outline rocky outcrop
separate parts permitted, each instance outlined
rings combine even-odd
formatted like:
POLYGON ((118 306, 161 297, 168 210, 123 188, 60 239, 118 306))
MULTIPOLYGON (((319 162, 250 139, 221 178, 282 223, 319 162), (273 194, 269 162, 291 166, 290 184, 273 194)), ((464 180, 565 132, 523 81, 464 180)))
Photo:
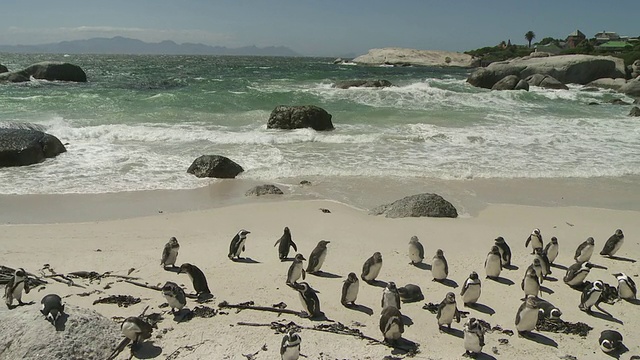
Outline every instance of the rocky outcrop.
POLYGON ((495 83, 491 89, 492 90, 514 90, 518 83, 519 83, 520 79, 517 75, 510 75, 505 77, 496 83, 495 83))
POLYGON ((614 79, 610 78, 603 78, 592 81, 585 86, 591 87, 595 87, 605 89, 611 89, 617 91, 619 91, 622 86, 626 83, 626 80, 622 78, 618 78, 614 79))
POLYGON ((12 82, 16 83, 21 82, 25 82, 30 81, 30 79, 28 75, 26 75, 23 71, 19 71, 17 72, 10 72, 0 73, 0 82, 12 82))
POLYGON ((637 117, 640 116, 640 108, 636 106, 634 106, 630 111, 629 116, 637 117))
POLYGON ((458 215, 457 211, 452 204, 437 194, 428 193, 424 193, 406 197, 389 204, 379 206, 371 210, 370 214, 375 215, 384 215, 389 218, 418 217, 443 217, 456 218, 458 215))
POLYGON ((522 90, 529 91, 529 84, 526 80, 522 79, 515 85, 517 86, 513 89, 516 90, 522 90))
POLYGON ((245 196, 252 196, 273 195, 282 195, 283 191, 276 186, 274 185, 268 184, 264 184, 266 185, 259 185, 252 188, 245 193, 245 196))
POLYGON ((635 78, 639 76, 640 76, 640 59, 636 60, 634 62, 631 66, 631 78, 635 78))
POLYGON ((363 65, 397 65, 404 66, 408 65, 423 66, 444 66, 467 67, 474 67, 479 66, 479 60, 469 55, 462 53, 445 51, 425 50, 421 50, 405 48, 383 48, 379 49, 370 49, 367 54, 357 57, 351 61, 355 63, 363 65))
POLYGON ((205 177, 222 178, 234 178, 239 174, 245 170, 242 167, 233 161, 226 157, 218 155, 202 155, 193 161, 187 172, 201 178, 205 177))
POLYGON ((0 167, 21 166, 39 163, 45 159, 54 157, 61 153, 66 152, 66 149, 59 139, 54 136, 38 130, 30 129, 0 128, 0 167))
POLYGON ((351 87, 373 87, 377 88, 388 87, 393 86, 391 82, 387 80, 353 80, 349 81, 343 81, 333 84, 333 88, 347 89, 351 87))
POLYGON ((4 73, 9 71, 7 67, 1 64, 0 65, 0 73, 4 73))
POLYGON ((312 128, 319 131, 328 130, 333 130, 332 117, 328 112, 321 108, 313 105, 297 106, 292 106, 280 105, 273 110, 268 120, 267 128, 284 129, 312 128))
POLYGON ((78 66, 69 63, 55 62, 40 62, 32 65, 23 70, 24 73, 37 79, 43 79, 51 81, 62 81, 85 82, 87 81, 86 73, 78 66))
POLYGON ((556 79, 550 76, 546 75, 539 74, 535 74, 530 76, 525 79, 531 86, 536 86, 544 88, 553 89, 563 89, 567 91, 568 87, 556 79))
POLYGON ((640 77, 637 77, 637 78, 627 81, 624 85, 620 87, 619 91, 627 95, 634 97, 640 97, 640 77))

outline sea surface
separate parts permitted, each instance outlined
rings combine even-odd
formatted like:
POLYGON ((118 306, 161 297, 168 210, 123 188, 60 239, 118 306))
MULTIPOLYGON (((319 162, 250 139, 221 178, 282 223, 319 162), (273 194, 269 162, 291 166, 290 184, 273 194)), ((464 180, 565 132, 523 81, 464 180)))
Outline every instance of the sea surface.
POLYGON ((195 189, 220 180, 199 179, 185 172, 193 160, 204 153, 228 156, 246 169, 238 178, 260 182, 291 182, 308 178, 358 179, 377 178, 409 183, 427 179, 435 180, 633 177, 640 175, 640 124, 637 118, 627 117, 630 107, 605 103, 617 97, 630 102, 634 100, 609 90, 586 91, 582 86, 570 86, 570 90, 491 91, 470 86, 465 81, 471 69, 415 67, 371 67, 333 64, 333 59, 317 58, 94 55, 36 55, 0 54, 0 63, 15 71, 43 60, 67 61, 84 68, 89 81, 81 84, 35 80, 19 84, 0 84, 0 126, 13 126, 17 123, 37 124, 66 144, 68 152, 37 165, 0 169, 0 194, 102 193, 159 189, 195 189), (265 128, 272 109, 280 105, 318 105, 332 114, 335 131, 319 132, 309 129, 286 131, 265 128), (382 89, 361 88, 333 89, 334 82, 355 79, 387 79, 396 86, 382 89))

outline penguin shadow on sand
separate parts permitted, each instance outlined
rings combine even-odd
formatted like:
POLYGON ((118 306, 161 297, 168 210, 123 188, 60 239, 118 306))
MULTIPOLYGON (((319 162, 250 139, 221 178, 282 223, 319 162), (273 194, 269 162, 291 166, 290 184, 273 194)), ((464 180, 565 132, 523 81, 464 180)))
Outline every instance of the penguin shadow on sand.
POLYGON ((12 310, 19 307, 23 306, 27 306, 34 305, 35 303, 35 301, 31 301, 29 302, 25 302, 14 305, 7 305, 7 308, 10 310, 12 310))
POLYGON ((511 286, 515 284, 512 280, 502 277, 498 276, 496 277, 486 277, 487 280, 491 280, 500 284, 511 286))
POLYGON ((156 345, 151 341, 144 341, 136 346, 136 348, 132 351, 130 359, 135 356, 136 359, 152 359, 157 357, 162 354, 162 348, 156 345))
POLYGON ((625 301, 631 304, 636 305, 640 305, 640 299, 622 299, 625 301))
POLYGON ((450 328, 446 326, 442 326, 439 330, 443 333, 457 337, 461 339, 465 338, 464 337, 464 333, 463 330, 457 329, 453 327, 450 328))
POLYGON ((57 321, 55 323, 55 327, 56 331, 64 331, 66 328, 66 323, 69 316, 66 313, 62 312, 59 317, 57 321))
POLYGON ((519 270, 519 267, 515 265, 511 264, 507 265, 504 265, 503 268, 508 270, 513 271, 519 270))
POLYGON ((551 266, 549 267, 551 267, 566 271, 567 270, 569 269, 565 266, 561 264, 553 263, 549 265, 551 266))
POLYGON ((543 292, 547 294, 553 294, 554 292, 554 291, 546 287, 541 285, 540 288, 540 292, 543 292))
POLYGON ((491 355, 484 352, 480 352, 480 353, 475 354, 475 356, 470 355, 466 354, 466 353, 461 356, 471 358, 478 360, 496 360, 496 358, 491 355))
POLYGON ((600 307, 598 303, 594 306, 600 311, 590 311, 586 313, 589 314, 589 315, 599 319, 616 323, 621 325, 625 324, 620 320, 616 318, 610 313, 600 307))
POLYGON ((540 344, 543 345, 550 346, 555 348, 559 347, 556 341, 546 336, 539 333, 530 332, 526 331, 528 332, 523 332, 519 334, 520 337, 540 344))
POLYGON ((422 262, 420 263, 408 263, 410 264, 417 268, 421 269, 422 270, 430 271, 432 270, 432 266, 429 264, 422 262))
POLYGON ((451 288, 456 288, 459 286, 457 282, 451 279, 447 278, 442 280, 433 279, 432 281, 439 283, 451 288))
POLYGON ((484 304, 475 302, 477 303, 467 304, 463 305, 466 307, 491 316, 495 314, 495 310, 488 306, 484 304))
POLYGON ((605 256, 605 258, 608 258, 612 260, 620 261, 634 263, 638 262, 634 259, 622 257, 616 256, 605 256))
POLYGON ((180 271, 180 267, 174 266, 169 266, 167 267, 163 267, 163 270, 166 271, 170 272, 179 273, 180 271))
POLYGON ((374 312, 371 308, 361 304, 349 304, 344 306, 347 307, 345 308, 352 310, 361 312, 366 314, 370 316, 372 316, 374 312))
POLYGON ((373 279, 375 280, 368 280, 370 281, 364 280, 362 281, 366 283, 369 285, 382 288, 386 288, 388 284, 388 282, 381 280, 377 279, 373 279))
MULTIPOLYGON (((621 342, 615 350, 608 353, 604 352, 603 353, 611 357, 619 360, 621 355, 628 352, 630 350, 622 343, 621 342)), ((635 357, 631 357, 632 360, 635 357)), ((636 357, 636 358, 640 358, 640 357, 636 357)))
POLYGON ((311 275, 324 278, 332 278, 330 279, 342 278, 342 276, 333 273, 322 271, 324 270, 317 270, 319 271, 311 272, 307 272, 308 275, 311 275))
POLYGON ((232 261, 236 263, 254 264, 258 264, 262 263, 249 257, 239 257, 235 259, 232 259, 232 261))
POLYGON ((392 355, 405 355, 411 352, 413 352, 420 346, 416 343, 403 337, 402 337, 389 344, 394 348, 391 352, 392 355))

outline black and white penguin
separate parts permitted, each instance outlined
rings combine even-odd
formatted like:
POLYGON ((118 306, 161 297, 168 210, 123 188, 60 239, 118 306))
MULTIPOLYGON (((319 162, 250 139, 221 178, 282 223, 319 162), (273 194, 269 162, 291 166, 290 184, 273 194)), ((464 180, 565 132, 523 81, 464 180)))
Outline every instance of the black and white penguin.
POLYGON ((604 288, 602 281, 596 279, 591 286, 584 289, 581 296, 581 301, 579 305, 579 309, 586 312, 590 314, 592 312, 591 307, 598 304, 601 295, 604 288))
POLYGON ((178 309, 178 312, 183 309, 186 305, 186 298, 184 290, 177 284, 173 282, 167 281, 162 288, 162 292, 168 303, 171 308, 171 313, 174 314, 178 309))
POLYGON ((10 277, 5 287, 5 300, 6 304, 9 309, 13 309, 13 299, 17 300, 18 305, 25 305, 25 303, 21 301, 23 291, 28 294, 30 290, 28 283, 27 276, 25 270, 21 268, 15 270, 13 277, 10 277))
POLYGON ((233 261, 237 259, 242 259, 240 255, 245 249, 246 236, 251 233, 249 231, 242 229, 235 235, 231 241, 229 251, 228 257, 233 261))
POLYGON ((432 266, 431 270, 433 278, 433 281, 442 281, 446 279, 448 275, 449 270, 447 261, 441 249, 438 249, 435 255, 432 260, 432 266))
POLYGON ((500 236, 495 239, 494 245, 498 247, 500 253, 502 266, 505 267, 510 267, 511 265, 511 251, 509 245, 508 245, 503 237, 500 236))
POLYGON ((491 250, 486 257, 484 266, 486 275, 487 278, 494 279, 499 277, 502 269, 502 262, 498 246, 493 245, 491 250))
POLYGON ((331 242, 324 240, 320 240, 312 252, 310 256, 308 261, 307 272, 312 274, 318 272, 321 268, 324 262, 327 255, 327 245, 331 242))
POLYGON ((475 304, 479 298, 481 294, 481 282, 477 273, 473 271, 466 280, 462 288, 460 295, 461 295, 464 306, 469 306, 475 304))
POLYGON ((175 268, 175 264, 177 259, 178 253, 180 246, 176 238, 175 237, 171 237, 164 247, 162 254, 161 261, 161 265, 166 268, 168 266, 175 268))
POLYGON ((189 263, 183 263, 180 267, 178 274, 183 273, 187 273, 192 281, 193 287, 197 294, 200 295, 210 294, 211 293, 208 286, 206 278, 203 272, 196 266, 189 263))
POLYGON ((341 298, 341 302, 343 306, 347 307, 354 306, 356 301, 359 290, 359 281, 357 275, 353 272, 348 274, 347 278, 344 282, 342 287, 341 298))
POLYGON ((442 326, 446 324, 449 329, 451 328, 451 324, 455 318, 456 322, 459 323, 460 321, 460 313, 458 309, 456 304, 455 295, 453 292, 449 292, 439 305, 437 311, 437 321, 439 330, 442 331, 442 326))
POLYGON ((424 258, 424 249, 417 236, 412 236, 409 243, 408 253, 410 261, 410 264, 414 265, 422 263, 424 258))
POLYGON ((536 228, 532 232, 527 239, 525 243, 525 248, 529 246, 530 242, 531 243, 532 253, 533 255, 536 248, 543 248, 543 243, 542 236, 540 230, 536 228))
POLYGON ((624 235, 621 229, 617 229, 613 235, 607 240, 600 254, 600 255, 605 256, 610 256, 608 257, 614 256, 624 243, 624 235))
POLYGON ((616 351, 617 349, 621 347, 623 339, 622 335, 618 332, 614 330, 605 330, 601 332, 599 339, 600 348, 603 352, 608 353, 616 351))
POLYGON ((470 318, 464 325, 464 346, 466 354, 473 358, 482 352, 483 347, 485 344, 484 340, 484 336, 486 329, 478 322, 476 318, 470 318))
POLYGON ((612 275, 617 278, 618 284, 618 294, 619 298, 629 300, 635 300, 637 297, 637 290, 635 282, 629 277, 623 273, 617 273, 612 275))
POLYGON ((274 245, 274 247, 279 244, 278 249, 278 253, 280 261, 285 261, 288 257, 289 252, 291 247, 297 252, 297 245, 293 242, 289 228, 285 226, 283 234, 280 238, 274 245))
POLYGON ((531 266, 526 269, 525 275, 521 283, 521 289, 524 291, 525 297, 530 296, 537 296, 540 292, 540 284, 538 276, 536 270, 531 266))
POLYGON ((392 343, 401 338, 404 331, 404 324, 402 316, 400 310, 394 307, 387 307, 382 310, 380 320, 380 329, 384 337, 385 342, 390 342, 392 343))
POLYGON ((303 261, 307 259, 303 255, 298 253, 294 258, 294 259, 288 270, 286 284, 290 285, 298 281, 302 277, 303 281, 305 278, 305 272, 303 264, 303 261))
POLYGON ((41 303, 41 311, 44 316, 55 326, 58 319, 64 312, 65 305, 60 296, 56 294, 48 294, 42 298, 41 303))
POLYGON ((368 283, 372 283, 376 279, 380 272, 383 263, 382 256, 380 252, 375 252, 371 257, 367 259, 363 265, 361 277, 364 281, 368 283))
POLYGON ((418 285, 412 284, 406 284, 405 286, 396 288, 400 297, 400 299, 403 303, 407 303, 416 302, 424 300, 424 296, 421 289, 418 285))
POLYGON ((563 280, 568 286, 576 287, 583 284, 584 280, 589 273, 593 265, 589 262, 585 262, 581 263, 576 263, 570 266, 567 270, 563 280))
POLYGON ((282 340, 280 350, 281 360, 298 360, 300 355, 301 337, 292 329, 290 329, 287 334, 285 334, 282 340))
POLYGON ((585 241, 578 246, 575 253, 574 258, 576 262, 585 262, 589 261, 592 255, 594 250, 595 244, 593 237, 588 237, 585 241))
POLYGON ((557 237, 552 237, 550 241, 544 248, 544 253, 547 257, 549 260, 549 264, 553 264, 559 253, 559 246, 557 237))
POLYGON ((151 325, 142 319, 138 317, 128 317, 122 322, 121 326, 121 330, 124 336, 128 338, 132 341, 132 351, 138 346, 140 342, 150 338, 153 331, 153 329, 151 325))
POLYGON ((534 250, 536 251, 534 256, 540 260, 541 267, 542 271, 542 277, 546 280, 546 276, 552 273, 551 268, 551 264, 549 259, 547 255, 545 254, 543 249, 539 248, 538 248, 534 250))
POLYGON ((308 283, 302 282, 292 284, 293 288, 298 291, 303 308, 311 319, 322 315, 322 312, 320 310, 320 303, 315 291, 315 290, 310 287, 308 283))
POLYGON ((542 263, 539 258, 535 257, 532 263, 528 268, 533 268, 536 273, 538 277, 539 282, 542 283, 544 279, 543 274, 543 267, 542 263))
POLYGON ((399 293, 395 283, 393 282, 389 282, 383 291, 381 302, 381 306, 384 310, 384 308, 392 306, 401 309, 401 302, 399 293))
POLYGON ((516 313, 515 322, 516 327, 519 337, 526 333, 532 331, 536 326, 539 314, 539 308, 538 301, 536 297, 532 295, 527 295, 523 302, 516 313))
POLYGON ((546 300, 538 299, 538 303, 540 315, 541 316, 548 319, 560 319, 561 315, 562 315, 562 311, 546 300))

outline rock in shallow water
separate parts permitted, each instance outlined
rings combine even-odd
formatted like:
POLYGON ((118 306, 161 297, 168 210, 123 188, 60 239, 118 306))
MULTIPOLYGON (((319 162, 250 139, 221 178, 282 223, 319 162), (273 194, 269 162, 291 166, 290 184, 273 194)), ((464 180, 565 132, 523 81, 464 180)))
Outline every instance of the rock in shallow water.
POLYGON ((437 194, 428 193, 424 193, 406 197, 389 204, 379 206, 371 210, 370 214, 375 215, 384 215, 389 218, 418 217, 443 217, 456 218, 458 215, 456 208, 449 202, 437 194))
POLYGON ((259 185, 252 188, 245 193, 245 196, 254 196, 271 195, 269 194, 276 195, 281 195, 284 193, 281 189, 274 185, 268 184, 264 184, 266 185, 259 185))
POLYGON ((200 178, 204 177, 225 178, 234 178, 239 174, 244 171, 242 167, 230 159, 223 156, 215 155, 202 155, 193 161, 192 165, 188 168, 187 172, 195 175, 200 178))
POLYGON ((19 166, 34 164, 42 161, 46 158, 51 158, 61 153, 66 152, 66 149, 59 139, 54 136, 38 130, 30 129, 0 128, 0 167, 19 166))

